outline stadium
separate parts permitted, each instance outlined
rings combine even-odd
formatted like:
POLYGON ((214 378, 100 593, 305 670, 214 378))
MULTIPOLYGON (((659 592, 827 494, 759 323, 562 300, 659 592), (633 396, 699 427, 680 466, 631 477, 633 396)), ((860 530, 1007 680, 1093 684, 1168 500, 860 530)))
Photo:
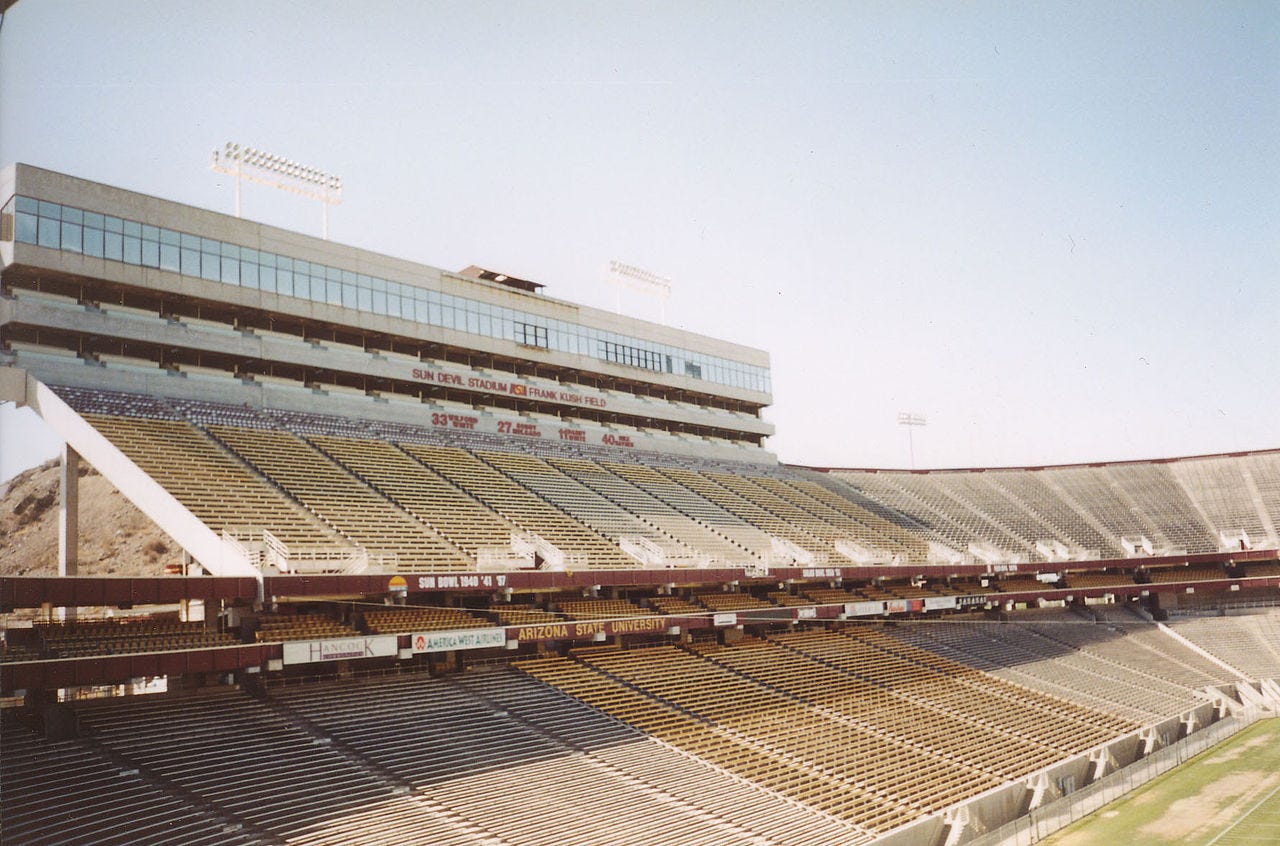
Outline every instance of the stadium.
POLYGON ((786 465, 769 450, 770 356, 764 351, 553 298, 543 284, 474 265, 448 271, 20 163, 0 174, 0 399, 31 408, 62 438, 58 576, 2 576, 0 836, 5 843, 908 844, 1029 843, 1273 715, 1280 706, 1280 450, 1075 465, 918 471, 786 465), (87 467, 102 475, 182 550, 174 572, 129 576, 80 573, 81 484, 87 467))

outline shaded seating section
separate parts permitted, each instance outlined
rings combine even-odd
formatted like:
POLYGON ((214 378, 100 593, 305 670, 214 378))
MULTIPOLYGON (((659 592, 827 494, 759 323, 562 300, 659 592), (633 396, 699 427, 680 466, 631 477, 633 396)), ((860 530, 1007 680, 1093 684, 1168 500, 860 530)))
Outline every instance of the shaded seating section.
POLYGON ((561 622, 565 619, 561 615, 538 608, 528 604, 514 603, 490 603, 488 610, 496 614, 502 623, 510 625, 529 625, 553 622, 561 622))
POLYGON ((764 609, 776 607, 769 602, 757 598, 746 593, 702 592, 696 594, 694 598, 707 609, 716 612, 723 612, 756 609, 764 609))
POLYGON ((68 658, 86 656, 204 648, 233 645, 237 640, 229 633, 206 629, 203 622, 180 622, 175 619, 158 619, 82 621, 34 625, 33 631, 43 644, 43 656, 49 658, 68 658))
POLYGON ((1068 587, 1079 588, 1091 588, 1129 585, 1133 584, 1132 574, 1121 572, 1117 573, 1105 572, 1073 572, 1066 575, 1065 580, 1068 587))
POLYGON ((134 768, 195 803, 214 808, 225 817, 283 840, 300 828, 391 796, 393 785, 368 772, 313 735, 236 689, 215 689, 191 697, 133 697, 121 700, 98 700, 75 708, 89 736, 123 765, 134 768))
POLYGON ((1151 570, 1149 574, 1152 583, 1169 583, 1187 581, 1205 581, 1222 579, 1227 578, 1220 565, 1201 565, 1193 566, 1162 568, 1151 570))
POLYGON ((256 638, 259 642, 274 642, 290 640, 314 640, 319 639, 352 637, 358 634, 353 628, 325 614, 313 613, 298 613, 294 614, 265 614, 259 617, 256 638))
POLYGON ((705 607, 678 597, 668 596, 656 596, 650 599, 650 605, 663 614, 670 615, 684 615, 688 614, 699 615, 707 613, 705 607))
POLYGON ((802 832, 816 843, 859 843, 866 839, 836 821, 784 802, 665 747, 638 732, 506 667, 499 667, 454 679, 434 679, 420 675, 282 688, 270 694, 273 701, 324 732, 363 761, 410 788, 413 799, 446 815, 456 826, 499 844, 594 844, 602 841, 635 844, 791 843, 788 832, 802 832))
POLYGON ((461 609, 438 607, 405 607, 392 609, 375 609, 364 611, 363 616, 365 626, 371 634, 397 633, 423 631, 435 631, 487 627, 493 625, 490 621, 461 609))
POLYGON ((564 616, 574 620, 606 619, 634 617, 653 614, 651 610, 642 608, 629 601, 620 599, 580 599, 576 600, 560 600, 559 607, 564 616))
POLYGON ((12 709, 0 710, 0 809, 4 843, 23 844, 73 843, 88 846, 171 846, 257 844, 261 838, 246 830, 235 819, 177 795, 164 784, 113 758, 93 743, 82 740, 49 741, 19 722, 12 709))
POLYGON ((143 470, 214 531, 266 528, 287 545, 351 546, 349 542, 191 424, 182 421, 86 415, 86 419, 143 470))
POLYGON ((405 443, 401 448, 524 531, 535 533, 562 551, 584 556, 588 566, 595 568, 631 568, 639 566, 639 562, 624 553, 612 542, 555 507, 472 454, 460 448, 444 447, 405 443))
POLYGON ((416 566, 437 569, 472 569, 472 563, 465 553, 354 477, 293 434, 276 430, 254 429, 216 425, 208 428, 213 435, 278 484, 348 539, 381 558, 377 561, 385 569, 413 570, 416 566))

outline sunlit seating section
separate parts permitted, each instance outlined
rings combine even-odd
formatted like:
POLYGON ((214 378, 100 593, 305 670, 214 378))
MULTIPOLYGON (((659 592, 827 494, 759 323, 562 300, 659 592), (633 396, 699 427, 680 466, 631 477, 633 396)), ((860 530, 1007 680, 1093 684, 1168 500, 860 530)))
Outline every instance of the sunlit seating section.
POLYGON ((1149 572, 1151 583, 1170 583, 1188 581, 1205 581, 1226 579, 1226 576, 1220 565, 1197 565, 1195 566, 1177 566, 1153 569, 1149 572))
POLYGON ((435 631, 487 627, 494 624, 488 620, 462 609, 442 607, 401 607, 397 608, 364 610, 363 615, 366 629, 372 634, 401 633, 423 631, 435 631))
POLYGON ((1141 513, 1157 527, 1158 535, 1164 541, 1155 545, 1186 551, 1191 554, 1218 551, 1220 540, 1197 509, 1166 463, 1153 463, 1141 462, 1106 466, 1105 472, 1141 513))
POLYGON ((1268 528, 1271 518, 1249 466, 1255 456, 1190 459, 1173 462, 1168 465, 1169 472, 1189 494, 1210 525, 1220 532, 1233 536, 1243 532, 1253 545, 1274 545, 1275 526, 1268 528))
MULTIPOLYGON (((909 474, 898 472, 879 472, 835 471, 832 475, 860 495, 904 516, 911 527, 926 542, 930 541, 963 551, 969 544, 982 538, 973 531, 954 521, 936 508, 933 503, 940 495, 936 490, 929 490, 923 495, 917 490, 909 490, 905 485, 910 482, 909 474)), ((926 485, 933 474, 921 476, 918 485, 926 485)))
POLYGON ((85 414, 85 418, 133 461, 214 531, 266 528, 287 545, 350 547, 350 543, 188 422, 85 414))
MULTIPOLYGON (((898 639, 957 662, 969 665, 1011 682, 1046 693, 1054 697, 1112 715, 1135 724, 1149 724, 1184 712, 1202 701, 1194 690, 1130 669, 1078 648, 1068 640, 1046 636, 1037 629, 1020 623, 972 622, 924 622, 896 627, 892 634, 898 639)), ((1103 628, 1082 621, 1072 624, 1084 630, 1103 628)))
MULTIPOLYGON (((925 813, 929 807, 909 796, 914 779, 922 772, 936 772, 942 761, 918 749, 890 750, 882 737, 865 728, 844 722, 768 687, 673 646, 625 651, 606 649, 575 652, 577 660, 680 710, 718 731, 741 739, 770 757, 790 760, 803 774, 824 775, 842 787, 842 795, 822 798, 831 804, 825 810, 864 827, 879 830, 902 824, 925 813)), ((818 785, 799 785, 800 800, 810 802, 803 793, 815 789, 814 800, 826 792, 818 785)), ((994 787, 998 782, 993 778, 985 786, 994 787)))
POLYGON ((328 615, 316 613, 300 613, 296 614, 264 614, 258 618, 256 638, 259 642, 275 642, 295 640, 315 640, 319 639, 353 637, 357 635, 355 629, 328 615))
MULTIPOLYGON (((784 539, 817 556, 820 561, 826 561, 832 553, 829 542, 825 541, 807 527, 794 525, 745 498, 724 483, 736 485, 742 478, 728 474, 715 474, 674 467, 659 467, 659 471, 666 477, 765 533, 769 536, 784 539)), ((771 543, 758 548, 763 552, 771 550, 771 543)))
POLYGON ((722 564, 741 561, 748 556, 740 545, 647 491, 593 461, 583 459, 549 458, 548 463, 660 530, 664 534, 677 540, 698 555, 707 556, 713 561, 722 564))
POLYGON ((1280 615, 1273 611, 1269 613, 1222 617, 1175 617, 1167 623, 1175 632, 1252 679, 1280 679, 1280 615))
POLYGON ((127 766, 174 785, 194 799, 184 804, 215 808, 220 814, 258 829, 269 837, 284 839, 301 826, 341 814, 392 796, 392 786, 257 700, 235 689, 219 689, 188 697, 153 696, 93 701, 75 706, 81 723, 92 737, 127 766))
POLYGON ((627 510, 543 460, 533 456, 508 452, 482 451, 478 456, 538 496, 593 530, 617 543, 624 537, 639 537, 652 543, 669 559, 693 563, 694 551, 648 521, 627 510))
POLYGON ((210 425, 210 432, 350 540, 369 551, 383 569, 417 570, 424 567, 433 570, 474 569, 474 563, 466 553, 444 539, 293 434, 281 431, 210 425))
POLYGON ((1044 470, 990 470, 980 474, 991 488, 1000 495, 1001 505, 993 509, 1018 535, 1032 543, 1043 540, 1058 540, 1070 550, 1103 557, 1120 553, 1118 539, 1110 538, 1099 530, 1079 506, 1069 501, 1052 481, 1056 477, 1054 469, 1044 470))
POLYGON ((1280 562, 1258 562, 1245 564, 1246 572, 1246 576, 1250 578, 1257 578, 1266 577, 1273 578, 1280 577, 1280 562))
POLYGON ((653 614, 651 610, 640 607, 629 601, 621 599, 581 599, 569 600, 559 601, 560 611, 571 620, 614 619, 640 616, 653 614))
POLYGON ((553 506, 466 450, 450 447, 403 443, 402 449, 524 531, 536 534, 564 553, 585 556, 587 566, 594 568, 633 568, 639 566, 639 561, 627 555, 614 543, 553 506))
POLYGON ((920 537, 889 521, 845 497, 841 496, 809 479, 797 478, 782 479, 770 476, 752 476, 750 480, 760 487, 787 501, 831 525, 837 537, 857 541, 869 549, 903 556, 907 560, 925 560, 928 546, 920 537))
POLYGON ((770 536, 764 531, 647 465, 615 462, 604 462, 604 467, 681 513, 731 541, 739 551, 734 558, 731 553, 726 553, 726 562, 760 563, 771 549, 770 536))
POLYGON ((856 592, 840 588, 828 588, 804 587, 804 595, 815 602, 821 604, 842 604, 863 601, 867 598, 856 592))
POLYGON ((250 831, 238 830, 232 819, 211 808, 197 806, 171 793, 141 773, 114 760, 93 745, 80 740, 49 741, 18 722, 15 710, 0 710, 0 817, 3 821, 4 842, 15 844, 94 844, 98 846, 212 846, 260 843, 261 839, 250 831))
POLYGON ((392 444, 382 441, 314 435, 309 438, 312 443, 473 558, 484 548, 510 550, 512 533, 518 530, 515 526, 392 444))
POLYGON ((1005 593, 1032 592, 1054 589, 1054 585, 1043 582, 1031 577, 1005 577, 991 583, 996 590, 1005 593))
POLYGON ((232 645, 237 641, 231 634, 206 628, 203 622, 181 622, 172 619, 91 620, 36 625, 33 632, 43 641, 45 658, 61 658, 207 648, 232 645))

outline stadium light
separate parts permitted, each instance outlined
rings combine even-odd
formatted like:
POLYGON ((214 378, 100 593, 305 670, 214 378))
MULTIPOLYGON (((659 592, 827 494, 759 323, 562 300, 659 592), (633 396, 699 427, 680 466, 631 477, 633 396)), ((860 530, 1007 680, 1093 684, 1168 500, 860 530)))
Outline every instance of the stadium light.
POLYGON ((320 201, 323 208, 323 238, 328 241, 328 206, 342 203, 342 180, 339 176, 254 148, 227 142, 223 150, 213 150, 211 168, 216 172, 234 176, 236 180, 235 191, 235 217, 241 217, 241 181, 245 179, 320 201))
POLYGON ((910 461, 910 466, 913 471, 915 468, 914 456, 913 433, 914 428, 923 427, 927 425, 927 417, 923 414, 907 412, 899 412, 897 418, 898 424, 907 427, 909 439, 910 461))
POLYGON ((616 287, 616 312, 621 314, 621 288, 627 287, 645 294, 656 297, 660 300, 661 316, 661 323, 665 324, 665 304, 671 293, 671 280, 647 270, 615 260, 610 260, 606 281, 616 287))

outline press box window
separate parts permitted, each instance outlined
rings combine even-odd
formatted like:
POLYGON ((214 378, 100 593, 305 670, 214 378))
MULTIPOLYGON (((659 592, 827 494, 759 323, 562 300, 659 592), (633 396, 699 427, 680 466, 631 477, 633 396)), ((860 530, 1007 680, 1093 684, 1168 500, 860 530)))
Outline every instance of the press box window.
POLYGON ((544 349, 548 348, 548 331, 546 327, 520 322, 514 322, 514 328, 515 340, 522 345, 536 347, 544 349))

